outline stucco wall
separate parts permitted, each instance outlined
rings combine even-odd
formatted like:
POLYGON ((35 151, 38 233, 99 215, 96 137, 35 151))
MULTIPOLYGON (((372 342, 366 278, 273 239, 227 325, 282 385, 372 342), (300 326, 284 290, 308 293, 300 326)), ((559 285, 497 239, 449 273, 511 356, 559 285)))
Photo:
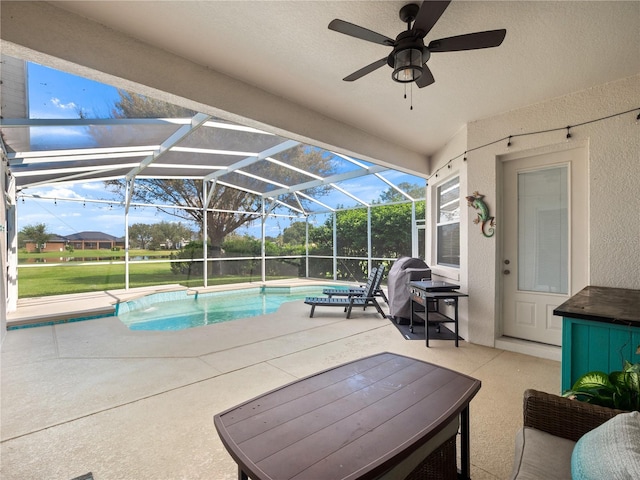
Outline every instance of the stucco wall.
POLYGON ((0 73, 2 80, 0 84, 0 114, 4 118, 22 118, 26 117, 27 107, 27 83, 25 82, 26 74, 25 62, 2 54, 1 58, 2 66, 0 73))
POLYGON ((0 346, 1 346, 6 334, 7 309, 8 297, 8 277, 5 273, 7 270, 7 225, 6 210, 4 207, 4 203, 6 184, 6 162, 3 157, 0 162, 0 191, 2 192, 3 208, 0 208, 0 272, 3 272, 0 276, 0 297, 1 301, 0 312, 0 346))
MULTIPOLYGON (((635 121, 640 109, 640 75, 628 78, 471 123, 467 127, 467 149, 470 150, 508 136, 574 125, 632 109, 637 109, 627 114, 573 128, 571 142, 588 144, 589 212, 589 284, 594 285, 640 289, 640 210, 638 206, 640 198, 640 125, 635 121)), ((470 342, 493 346, 499 331, 500 293, 498 271, 500 255, 499 234, 490 239, 466 234, 465 238, 467 253, 461 260, 467 265, 467 278, 460 281, 468 284, 469 298, 469 311, 473 313, 473 320, 469 325, 469 338, 470 342)), ((567 141, 566 130, 512 138, 512 147, 507 147, 507 140, 469 152, 465 163, 467 184, 462 193, 480 191, 495 211, 500 212, 498 165, 500 156, 522 152, 537 153, 567 141)), ((444 165, 452 155, 448 153, 432 157, 431 172, 444 165)), ((461 231, 469 232, 474 226, 468 217, 461 225, 461 231)), ((497 226, 499 230, 501 220, 498 215, 497 226)))
MULTIPOLYGON (((438 185, 454 177, 459 175, 461 195, 468 191, 467 180, 467 171, 464 153, 467 149, 467 128, 465 124, 430 160, 430 164, 439 166, 440 170, 436 172, 436 168, 432 168, 427 184, 427 194, 426 225, 435 225, 437 214, 437 189, 438 185)), ((446 268, 436 266, 435 236, 436 232, 433 228, 429 227, 427 231, 426 252, 426 262, 432 269, 433 279, 459 284, 462 292, 469 292, 467 265, 466 261, 461 261, 460 269, 446 268)), ((465 200, 461 198, 460 209, 460 253, 461 259, 467 259, 467 243, 469 215, 465 200)), ((468 326, 469 322, 468 301, 459 301, 459 326, 460 334, 463 338, 468 339, 468 326)))

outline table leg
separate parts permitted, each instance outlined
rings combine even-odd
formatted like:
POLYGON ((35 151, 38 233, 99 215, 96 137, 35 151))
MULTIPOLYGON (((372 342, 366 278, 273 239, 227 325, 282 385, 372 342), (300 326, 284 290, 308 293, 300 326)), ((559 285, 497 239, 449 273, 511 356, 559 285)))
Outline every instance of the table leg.
POLYGON ((425 301, 425 331, 426 347, 429 347, 429 314, 428 301, 425 301))
POLYGON ((414 301, 412 297, 410 300, 410 325, 409 329, 411 333, 413 333, 413 329, 414 309, 414 301))
POLYGON ((454 314, 455 340, 455 347, 459 347, 458 333, 459 329, 458 324, 458 299, 456 296, 454 299, 454 314))
POLYGON ((249 477, 242 471, 241 467, 238 467, 238 480, 249 480, 249 477))
POLYGON ((470 434, 469 411, 469 404, 462 411, 460 415, 461 427, 461 478, 464 480, 470 480, 470 434))

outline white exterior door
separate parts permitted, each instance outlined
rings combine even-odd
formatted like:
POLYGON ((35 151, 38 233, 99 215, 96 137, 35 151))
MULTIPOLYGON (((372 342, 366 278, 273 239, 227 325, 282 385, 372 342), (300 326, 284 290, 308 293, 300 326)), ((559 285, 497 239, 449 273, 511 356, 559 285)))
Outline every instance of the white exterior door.
POLYGON ((502 319, 503 333, 506 336, 559 346, 562 338, 562 318, 553 315, 553 310, 588 284, 588 226, 587 151, 585 146, 503 162, 503 169, 503 252, 501 268, 503 291, 502 319))

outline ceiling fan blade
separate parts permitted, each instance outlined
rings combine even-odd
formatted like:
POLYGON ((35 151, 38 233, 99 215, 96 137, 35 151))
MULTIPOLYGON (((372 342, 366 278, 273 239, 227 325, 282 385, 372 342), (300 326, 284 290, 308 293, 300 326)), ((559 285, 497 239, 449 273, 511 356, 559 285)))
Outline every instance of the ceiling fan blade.
POLYGON ((427 47, 430 52, 443 52, 469 50, 496 47, 502 43, 506 35, 506 29, 494 30, 467 34, 439 39, 431 41, 427 47))
POLYGON ((385 57, 368 65, 349 75, 342 80, 347 81, 353 81, 358 79, 366 75, 387 64, 387 57, 385 57))
POLYGON ((338 19, 334 19, 329 23, 328 28, 337 32, 371 42, 387 46, 394 46, 394 40, 381 34, 372 31, 363 27, 338 19))
POLYGON ((420 77, 415 82, 418 87, 421 88, 425 87, 434 83, 435 81, 432 73, 426 64, 423 67, 423 71, 420 77))
POLYGON ((420 31, 421 38, 423 38, 428 34, 444 12, 450 3, 451 0, 439 1, 424 0, 419 10, 412 28, 413 30, 420 31))

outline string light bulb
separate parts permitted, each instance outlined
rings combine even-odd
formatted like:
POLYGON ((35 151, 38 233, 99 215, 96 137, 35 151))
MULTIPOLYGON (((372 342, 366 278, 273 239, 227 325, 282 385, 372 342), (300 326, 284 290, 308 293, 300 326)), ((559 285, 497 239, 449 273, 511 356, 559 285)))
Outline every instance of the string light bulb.
POLYGON ((567 142, 571 137, 572 139, 572 136, 570 132, 570 128, 572 127, 568 126, 566 128, 567 132, 566 136, 567 142))
MULTIPOLYGON (((636 118, 636 124, 640 124, 640 111, 637 107, 628 110, 603 117, 597 118, 580 123, 574 126, 560 127, 549 129, 519 133, 515 136, 532 135, 536 135, 551 132, 558 132, 567 129, 568 138, 571 138, 570 129, 575 127, 582 126, 599 122, 631 113, 631 112, 638 111, 636 118)), ((504 137, 501 138, 479 146, 472 148, 471 151, 476 151, 501 142, 504 141, 504 137)), ((507 147, 511 147, 513 135, 509 135, 507 138, 507 147)), ((468 151, 465 151, 463 161, 467 161, 467 157, 468 151)), ((451 160, 459 158, 460 154, 459 154, 451 160)))

